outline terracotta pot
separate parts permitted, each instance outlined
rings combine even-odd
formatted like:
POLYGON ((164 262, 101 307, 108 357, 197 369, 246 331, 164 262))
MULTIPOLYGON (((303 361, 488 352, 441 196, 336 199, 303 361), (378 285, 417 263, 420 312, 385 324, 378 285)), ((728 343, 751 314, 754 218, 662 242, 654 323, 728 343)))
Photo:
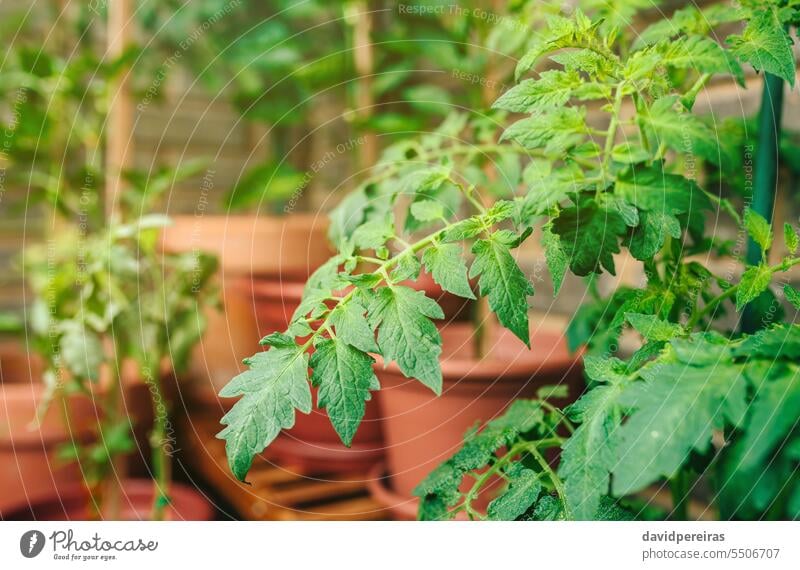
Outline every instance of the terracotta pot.
MULTIPOLYGON (((7 520, 77 521, 90 520, 88 492, 81 484, 60 490, 57 494, 50 494, 19 505, 13 510, 8 512, 7 520)), ((172 501, 166 511, 166 520, 211 521, 214 517, 214 508, 196 489, 177 483, 172 483, 170 494, 172 501)), ((120 520, 132 521, 149 519, 154 497, 154 487, 152 481, 144 479, 124 480, 120 520)))
POLYGON ((390 479, 386 474, 386 468, 384 464, 377 464, 370 470, 367 481, 367 485, 371 496, 382 506, 389 510, 394 520, 403 521, 413 521, 417 519, 417 513, 419 502, 417 498, 402 495, 393 490, 389 484, 390 479))
POLYGON ((394 363, 379 373, 382 388, 377 397, 381 410, 386 447, 387 467, 391 477, 391 489, 400 497, 410 498, 414 488, 426 475, 460 448, 464 433, 478 422, 484 423, 500 415, 514 399, 534 396, 539 387, 566 382, 573 400, 582 391, 583 381, 579 359, 569 354, 561 332, 532 326, 530 351, 506 329, 497 330, 488 355, 478 360, 471 357, 473 349, 471 338, 473 330, 470 326, 454 324, 443 329, 443 392, 439 398, 418 381, 405 378, 394 363))
POLYGON ((173 223, 162 232, 161 244, 164 250, 174 252, 204 251, 218 256, 222 273, 244 275, 254 274, 291 275, 308 275, 332 255, 327 239, 327 217, 323 215, 292 214, 287 216, 177 216, 172 218, 173 223))
POLYGON ((0 356, 0 366, 3 382, 0 386, 0 518, 7 518, 7 510, 26 498, 56 493, 61 490, 81 483, 83 479, 79 466, 75 463, 65 463, 54 457, 58 448, 74 439, 86 441, 92 438, 97 421, 96 409, 90 399, 84 396, 74 396, 66 400, 76 424, 67 426, 63 420, 63 409, 58 402, 53 402, 40 422, 35 424, 37 410, 45 395, 45 388, 41 383, 32 380, 32 373, 40 375, 38 364, 21 355, 16 362, 6 354, 0 356))

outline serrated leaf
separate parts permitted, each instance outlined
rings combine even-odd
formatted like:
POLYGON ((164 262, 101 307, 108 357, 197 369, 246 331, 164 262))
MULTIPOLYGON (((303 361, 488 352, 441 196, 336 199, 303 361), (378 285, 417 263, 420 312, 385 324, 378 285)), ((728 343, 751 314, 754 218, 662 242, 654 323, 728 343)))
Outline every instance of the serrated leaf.
POLYGON ((753 15, 741 35, 731 35, 727 40, 731 47, 731 51, 742 60, 748 62, 757 70, 769 72, 787 81, 790 85, 794 85, 795 79, 795 64, 792 49, 792 40, 786 32, 775 10, 770 6, 762 9, 753 10, 753 15))
POLYGON ((531 226, 537 217, 547 213, 550 209, 564 201, 570 194, 581 190, 586 185, 579 179, 558 173, 546 179, 532 184, 524 196, 518 197, 515 201, 517 208, 515 215, 515 222, 519 225, 531 226))
POLYGON ((583 135, 589 131, 585 120, 585 108, 566 107, 540 113, 534 116, 515 122, 502 133, 501 140, 513 140, 528 149, 534 150, 542 148, 549 153, 562 153, 583 140, 583 135))
POLYGON ((542 233, 542 242, 545 252, 547 266, 553 283, 554 295, 557 295, 560 290, 569 262, 567 255, 561 244, 560 238, 557 234, 553 233, 551 223, 544 226, 542 233))
POLYGON ((677 239, 681 237, 681 229, 679 220, 673 215, 657 211, 641 211, 640 216, 640 224, 632 232, 628 245, 631 255, 638 260, 646 261, 653 258, 663 245, 667 236, 677 239))
POLYGON ((68 371, 77 378, 94 381, 99 378, 100 370, 104 357, 104 350, 100 338, 93 331, 74 321, 66 321, 61 324, 61 336, 59 340, 59 349, 62 360, 68 371))
POLYGON ((338 338, 324 339, 317 344, 309 363, 313 371, 311 379, 314 386, 319 387, 317 407, 326 409, 331 422, 343 443, 349 447, 365 413, 365 402, 371 399, 370 390, 378 390, 380 386, 372 367, 374 360, 370 356, 338 338))
POLYGON ((767 369, 772 372, 769 378, 763 380, 757 388, 754 401, 750 405, 750 417, 745 427, 744 438, 737 444, 734 455, 737 463, 736 468, 748 471, 761 466, 775 448, 797 424, 797 411, 800 407, 800 375, 797 370, 782 367, 779 373, 773 370, 778 366, 773 364, 767 369))
POLYGON ((430 514, 440 517, 442 504, 446 507, 455 505, 461 497, 459 487, 465 473, 484 468, 500 449, 512 443, 519 434, 528 432, 543 421, 544 417, 540 402, 533 400, 516 400, 502 416, 487 423, 483 430, 469 432, 460 450, 430 473, 413 491, 414 496, 422 498, 423 503, 429 500, 434 501, 418 514, 422 520, 438 520, 425 518, 430 514))
POLYGON ((571 271, 577 275, 583 276, 593 273, 600 273, 602 266, 611 273, 615 274, 613 254, 620 252, 619 239, 628 230, 625 222, 617 212, 599 207, 594 200, 586 200, 581 205, 564 209, 553 223, 553 231, 560 236, 561 243, 569 259, 571 271))
POLYGON ((679 38, 675 41, 667 42, 663 51, 663 63, 672 67, 683 69, 692 69, 706 73, 730 73, 738 79, 743 79, 743 72, 737 61, 728 57, 728 55, 720 45, 710 38, 697 35, 679 38))
POLYGON ((391 274, 393 282, 398 282, 408 280, 416 280, 419 276, 421 269, 421 264, 415 252, 411 251, 407 251, 398 256, 395 268, 391 274))
POLYGON ((260 340, 259 344, 263 346, 269 346, 279 348, 290 348, 295 346, 294 338, 290 335, 279 332, 274 332, 268 335, 267 335, 260 340))
POLYGON ((513 521, 525 513, 536 501, 542 489, 542 485, 536 472, 530 469, 522 469, 513 476, 509 476, 509 485, 505 492, 490 502, 487 511, 488 519, 497 521, 513 521))
POLYGON ((677 106, 678 97, 671 95, 659 99, 654 102, 648 111, 640 115, 641 122, 653 132, 655 145, 663 144, 677 152, 690 154, 694 153, 715 164, 719 165, 724 157, 720 146, 713 132, 701 121, 697 117, 677 106))
POLYGON ((736 294, 736 307, 737 311, 741 311, 745 306, 767 290, 772 277, 772 272, 769 266, 765 264, 759 264, 761 265, 749 267, 744 273, 740 281, 736 294))
POLYGON ((528 113, 534 111, 539 111, 546 108, 561 107, 569 100, 574 89, 578 88, 582 82, 580 75, 575 71, 548 70, 541 73, 538 79, 526 79, 513 87, 496 100, 492 107, 496 109, 501 109, 519 113, 528 113))
POLYGON ((232 379, 220 392, 220 396, 228 398, 242 396, 220 422, 226 426, 216 437, 226 440, 226 452, 231 472, 243 482, 255 455, 262 451, 277 437, 281 430, 291 428, 295 422, 295 409, 308 414, 311 410, 311 395, 308 379, 308 355, 296 345, 292 347, 274 347, 267 351, 258 353, 246 361, 249 369, 232 379))
POLYGON ((800 310, 800 291, 797 290, 790 285, 786 284, 783 289, 784 294, 787 300, 793 305, 795 309, 800 310))
POLYGON ((475 255, 475 259, 470 269, 469 277, 479 277, 478 283, 481 295, 488 296, 490 309, 497 315, 499 322, 529 346, 528 303, 527 297, 534 294, 533 287, 512 256, 508 245, 503 243, 496 232, 490 238, 476 241, 472 250, 475 255))
POLYGON ((577 520, 592 520, 602 498, 608 494, 610 473, 615 463, 615 457, 612 445, 612 435, 617 426, 614 412, 617 408, 623 385, 616 373, 612 378, 603 378, 611 384, 596 387, 584 395, 567 410, 570 417, 581 424, 562 447, 562 454, 558 472, 564 482, 565 494, 564 500, 572 517, 577 520))
POLYGON ((763 358, 774 360, 782 358, 789 359, 800 359, 800 327, 796 325, 784 324, 780 324, 761 330, 747 338, 737 347, 733 350, 734 356, 748 358, 763 358))
POLYGON ((394 236, 394 228, 392 223, 388 220, 377 219, 368 221, 354 230, 352 238, 353 242, 358 248, 367 250, 372 249, 376 249, 386 243, 390 238, 394 236))
POLYGON ((396 361, 403 374, 407 377, 417 379, 437 394, 441 393, 442 383, 442 375, 439 360, 441 352, 441 336, 431 319, 441 319, 445 317, 438 304, 423 293, 404 286, 392 285, 378 290, 368 311, 371 326, 378 329, 377 342, 385 362, 396 361))
POLYGON ((766 252, 771 246, 773 238, 772 228, 767 220, 753 209, 749 208, 744 212, 744 225, 753 241, 758 244, 763 252, 766 252))
POLYGON ((470 299, 476 299, 468 280, 467 269, 462 249, 458 244, 444 243, 434 243, 423 252, 422 261, 435 282, 444 290, 459 296, 470 299))
POLYGON ((615 186, 615 194, 621 196, 641 210, 664 212, 670 214, 679 214, 711 208, 711 203, 694 181, 679 175, 668 173, 657 167, 636 167, 627 169, 618 176, 615 186))
POLYGON ((364 352, 378 352, 374 331, 369 326, 365 313, 366 309, 359 302, 352 300, 338 305, 331 311, 329 319, 336 332, 337 338, 364 352))
POLYGON ((688 459, 690 451, 706 452, 711 444, 712 431, 728 425, 736 426, 740 424, 746 411, 746 384, 742 367, 729 362, 719 361, 709 366, 697 367, 681 363, 656 362, 643 369, 641 374, 645 381, 633 384, 621 397, 621 404, 634 409, 628 420, 615 431, 613 438, 617 460, 613 469, 612 488, 615 496, 624 496, 638 491, 662 477, 672 478, 688 459))
POLYGON ((675 337, 683 334, 683 328, 678 324, 668 322, 658 318, 654 315, 631 313, 626 313, 625 318, 637 332, 638 332, 648 341, 670 341, 675 337))
POLYGON ((784 223, 784 241, 787 249, 789 253, 793 255, 797 252, 798 246, 800 243, 800 238, 797 233, 793 226, 788 223, 784 223))
POLYGON ((416 219, 420 221, 425 222, 441 219, 444 215, 444 210, 441 204, 432 200, 422 200, 411 204, 411 212, 416 219))

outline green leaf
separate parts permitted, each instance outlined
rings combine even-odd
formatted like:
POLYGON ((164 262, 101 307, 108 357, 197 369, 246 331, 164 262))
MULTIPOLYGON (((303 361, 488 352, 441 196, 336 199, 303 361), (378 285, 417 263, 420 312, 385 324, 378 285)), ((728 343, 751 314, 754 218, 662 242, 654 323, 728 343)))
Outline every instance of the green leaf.
POLYGON ((608 494, 610 473, 615 463, 615 457, 612 445, 612 435, 619 423, 614 419, 623 385, 616 372, 612 377, 603 378, 612 383, 593 388, 567 409, 570 418, 582 423, 563 446, 559 474, 564 481, 565 493, 564 500, 573 519, 580 520, 592 520, 602 498, 608 494))
POLYGON ((741 311, 746 305, 755 299, 768 288, 772 277, 772 271, 767 264, 761 264, 759 265, 750 267, 744 272, 736 292, 736 307, 737 311, 741 311))
POLYGON ((470 277, 479 276, 480 295, 488 296, 490 309, 496 314, 500 323, 508 329, 529 346, 528 303, 527 297, 534 294, 533 287, 512 256, 508 244, 504 243, 499 232, 495 232, 489 239, 477 240, 472 249, 476 257, 470 269, 470 277))
POLYGON ((783 290, 786 298, 796 309, 800 310, 800 292, 788 284, 785 284, 783 290))
POLYGON ((773 238, 772 228, 765 218, 749 207, 744 214, 744 223, 748 233, 755 243, 759 245, 762 252, 766 252, 771 246, 773 238))
POLYGON ((416 280, 419 276, 421 269, 421 264, 415 252, 409 250, 399 255, 397 264, 391 274, 392 278, 392 281, 397 282, 408 280, 416 280))
POLYGON ((719 44, 710 38, 697 35, 679 38, 674 41, 664 43, 665 48, 663 52, 663 63, 669 66, 681 69, 691 69, 706 73, 729 73, 738 78, 743 78, 743 73, 737 61, 731 58, 719 44))
POLYGON ((678 240, 681 236, 681 230, 680 223, 675 216, 656 211, 641 211, 640 216, 640 225, 633 230, 628 245, 630 252, 634 258, 644 261, 651 260, 662 247, 668 235, 678 240))
POLYGON ((797 370, 786 367, 780 367, 780 371, 774 371, 778 366, 770 363, 769 368, 772 372, 769 378, 763 378, 757 388, 755 399, 750 406, 750 416, 745 426, 744 437, 736 447, 737 469, 749 471, 762 465, 769 455, 797 424, 797 411, 800 407, 800 375, 797 370))
POLYGON ((462 249, 459 245, 446 243, 434 243, 423 252, 422 261, 435 282, 444 290, 459 296, 470 299, 475 299, 467 274, 467 269, 464 259, 462 249))
POLYGON ((403 374, 407 377, 417 379, 437 394, 441 394, 442 376, 439 360, 441 349, 441 338, 437 329, 431 319, 443 319, 444 315, 439 305, 420 291, 416 291, 406 286, 392 285, 378 290, 369 308, 369 322, 373 328, 378 328, 377 343, 386 362, 396 361, 403 374))
POLYGON ((444 215, 444 210, 441 204, 432 200, 423 200, 412 203, 410 210, 413 216, 419 221, 426 222, 441 219, 444 215))
POLYGON ((633 384, 621 397, 622 404, 635 410, 613 436, 617 460, 613 470, 612 487, 615 496, 622 496, 636 492, 662 477, 672 478, 688 459, 691 450, 706 453, 711 443, 712 431, 728 425, 739 426, 746 410, 746 384, 741 367, 730 362, 718 361, 706 367, 697 367, 682 363, 659 362, 645 367, 640 373, 645 381, 633 384))
POLYGON ((615 211, 602 208, 593 200, 586 200, 580 205, 564 209, 553 223, 553 231, 560 236, 561 243, 569 259, 571 271, 577 275, 583 276, 593 273, 601 273, 601 267, 606 268, 611 274, 615 274, 613 254, 620 252, 619 239, 626 231, 627 227, 622 217, 615 211))
POLYGON ((719 166, 723 158, 721 148, 713 132, 701 121, 678 104, 678 96, 671 95, 659 99, 654 102, 648 111, 640 115, 643 124, 651 130, 654 137, 655 146, 663 144, 679 153, 690 154, 694 153, 719 166))
POLYGON ((641 210, 662 212, 674 215, 711 208, 711 203, 694 181, 679 175, 667 173, 660 168, 654 167, 637 167, 627 169, 618 176, 615 186, 615 194, 621 196, 641 210))
POLYGON ((542 485, 536 472, 530 469, 520 469, 519 473, 509 476, 509 485, 505 492, 490 502, 488 506, 487 513, 490 520, 501 521, 513 521, 525 513, 536 501, 542 490, 542 485))
POLYGON ((322 340, 316 346, 309 363, 313 370, 311 379, 313 385, 319 388, 317 406, 327 410, 331 422, 344 444, 349 447, 365 413, 365 402, 371 399, 370 390, 377 390, 381 387, 373 370, 374 359, 339 338, 322 340))
POLYGON ((353 231, 353 242, 358 248, 365 249, 376 249, 385 244, 387 240, 394 236, 394 227, 390 220, 386 219, 374 219, 366 222, 353 231))
POLYGON ((626 313, 625 318, 637 332, 638 332, 648 341, 670 341, 675 337, 683 334, 683 328, 678 324, 668 322, 660 319, 653 315, 630 313, 626 313))
POLYGON ((560 290, 567 269, 569 265, 569 260, 565 251, 561 244, 560 237, 552 231, 552 224, 548 224, 544 226, 542 233, 542 242, 545 252, 547 266, 553 283, 554 295, 557 295, 560 290))
POLYGON ((364 352, 378 352, 374 331, 369 326, 365 313, 366 309, 356 300, 352 299, 348 302, 339 304, 330 312, 330 323, 335 329, 337 338, 364 352))
POLYGON ((533 400, 515 400, 502 416, 487 423, 483 430, 477 431, 471 430, 465 437, 464 443, 459 451, 429 474, 413 491, 414 496, 422 498, 423 507, 418 515, 423 520, 439 520, 446 507, 455 505, 461 497, 459 487, 465 473, 485 467, 500 449, 512 443, 519 434, 528 432, 543 421, 544 417, 540 402, 533 400))
POLYGON ((59 343, 59 349, 64 363, 68 371, 80 379, 88 379, 94 381, 99 378, 100 368, 104 358, 104 350, 100 339, 93 331, 74 321, 66 321, 60 324, 62 333, 59 343))
POLYGON ((733 53, 742 60, 750 63, 755 69, 771 73, 787 81, 790 85, 794 85, 795 77, 795 64, 792 49, 792 40, 785 30, 776 12, 772 7, 768 6, 754 10, 752 17, 741 35, 733 35, 727 38, 733 53))
POLYGON ((547 108, 561 107, 568 102, 574 89, 579 88, 582 82, 579 72, 575 71, 548 70, 541 73, 538 79, 526 79, 521 82, 502 95, 491 107, 519 113, 537 112, 547 108))
POLYGON ((779 324, 769 328, 763 329, 743 341, 733 352, 735 356, 747 358, 765 358, 773 361, 782 358, 795 360, 800 358, 800 326, 787 324, 779 324))
POLYGON ((793 226, 788 223, 784 223, 784 239, 786 247, 789 253, 793 255, 797 252, 798 246, 800 243, 800 238, 797 233, 793 226))
POLYGON ((528 149, 534 150, 543 147, 546 153, 561 154, 570 147, 582 142, 584 136, 588 131, 585 119, 585 108, 566 107, 540 113, 534 116, 515 122, 504 131, 501 140, 513 140, 528 149))
POLYGON ((216 437, 226 440, 226 451, 231 472, 243 482, 255 455, 261 452, 277 437, 281 430, 291 428, 295 422, 295 408, 304 413, 311 412, 311 394, 308 382, 308 356, 299 346, 289 347, 274 347, 267 351, 260 352, 245 361, 250 368, 232 379, 219 394, 224 398, 243 396, 222 419, 221 423, 226 426, 216 437))

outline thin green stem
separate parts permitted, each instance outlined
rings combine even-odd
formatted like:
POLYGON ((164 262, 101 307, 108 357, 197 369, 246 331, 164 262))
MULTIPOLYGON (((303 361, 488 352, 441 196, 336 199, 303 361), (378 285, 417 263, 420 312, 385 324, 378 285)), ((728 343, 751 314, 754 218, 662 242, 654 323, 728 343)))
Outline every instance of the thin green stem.
MULTIPOLYGON (((617 85, 615 92, 614 101, 612 106, 610 123, 606 133, 606 137, 601 165, 601 177, 604 181, 608 176, 608 169, 619 125, 621 109, 624 97, 623 89, 625 82, 623 81, 617 85)), ((602 186, 598 186, 597 194, 599 194, 602 186)))
MULTIPOLYGON (((703 318, 712 313, 721 302, 735 295, 741 285, 741 282, 730 287, 715 297, 705 304, 702 310, 694 312, 687 324, 687 330, 691 331, 699 322, 703 318)), ((777 265, 770 267, 771 274, 779 272, 783 272, 796 265, 800 264, 800 258, 794 258, 785 260, 777 265)))
POLYGON ((538 449, 538 445, 536 443, 529 445, 526 449, 539 464, 542 469, 548 476, 556 492, 562 500, 562 504, 564 505, 565 517, 568 521, 572 518, 570 508, 564 500, 566 495, 563 483, 559 476, 555 472, 547 461, 538 449))
POLYGON ((670 486, 673 508, 671 518, 675 520, 684 521, 688 520, 688 500, 689 486, 688 473, 682 470, 677 473, 670 481, 670 486))

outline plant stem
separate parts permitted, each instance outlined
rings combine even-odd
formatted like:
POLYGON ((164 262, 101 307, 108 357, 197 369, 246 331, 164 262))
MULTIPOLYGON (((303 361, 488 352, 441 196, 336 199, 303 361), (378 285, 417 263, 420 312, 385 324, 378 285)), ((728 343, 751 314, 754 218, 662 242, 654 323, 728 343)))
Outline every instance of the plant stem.
POLYGON ((159 368, 161 359, 157 358, 155 367, 144 371, 151 376, 147 381, 150 386, 154 420, 153 429, 150 438, 151 456, 154 475, 154 501, 151 514, 152 520, 159 521, 164 520, 165 511, 170 502, 169 491, 171 476, 171 459, 170 454, 167 450, 167 432, 168 416, 167 405, 160 382, 160 372, 159 368))
POLYGON ((689 487, 688 474, 682 470, 677 473, 670 481, 670 485, 673 507, 671 518, 675 520, 684 521, 688 520, 688 497, 689 487))
MULTIPOLYGON (((613 149, 619 124, 619 117, 624 96, 623 93, 624 81, 617 85, 613 104, 611 112, 611 117, 606 137, 601 165, 601 177, 604 181, 607 177, 608 166, 613 149)), ((598 186, 597 192, 599 196, 601 186, 598 186)))
MULTIPOLYGON (((105 491, 103 495, 104 510, 109 520, 118 520, 121 512, 121 487, 127 471, 126 457, 119 455, 110 457, 110 473, 105 483, 105 491)), ((112 348, 114 352, 108 360, 110 364, 111 374, 110 384, 108 388, 107 403, 106 409, 108 414, 105 424, 110 425, 117 425, 122 419, 124 413, 123 396, 123 384, 122 363, 118 361, 118 356, 121 352, 115 341, 112 348)), ((101 438, 105 436, 101 433, 101 438)))
POLYGON ((573 519, 568 505, 564 500, 566 495, 563 483, 560 478, 555 472, 544 457, 538 450, 538 444, 535 443, 526 447, 529 452, 539 464, 543 470, 548 475, 555 490, 561 499, 564 507, 564 513, 567 520, 573 519))
MULTIPOLYGON (((713 312, 719 303, 734 295, 742 283, 738 283, 730 287, 707 303, 702 310, 695 312, 689 320, 686 328, 690 331, 695 327, 702 318, 713 312)), ((788 259, 770 268, 771 273, 782 272, 800 263, 800 258, 788 259)))

